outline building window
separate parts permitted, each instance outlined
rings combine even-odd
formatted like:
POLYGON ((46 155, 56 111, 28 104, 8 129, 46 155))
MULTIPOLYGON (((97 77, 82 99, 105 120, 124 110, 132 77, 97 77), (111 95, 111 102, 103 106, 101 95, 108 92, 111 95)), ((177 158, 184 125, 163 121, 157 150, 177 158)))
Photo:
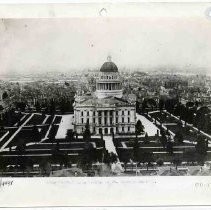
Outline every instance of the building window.
POLYGON ((128 111, 128 115, 130 115, 130 111, 128 111))
POLYGON ((110 111, 110 116, 114 115, 113 114, 113 111, 110 111))
POLYGON ((116 115, 118 116, 118 111, 116 111, 116 115))
POLYGON ((82 126, 82 131, 83 133, 84 129, 82 126))
POLYGON ((130 127, 128 127, 128 132, 130 132, 130 127))
POLYGON ((118 134, 119 130, 118 127, 116 127, 116 131, 118 134))
POLYGON ((124 123, 124 118, 122 118, 122 123, 124 123))
POLYGON ((87 119, 87 123, 89 124, 89 119, 87 119))
POLYGON ((122 132, 124 132, 124 127, 122 127, 122 132))
POLYGON ((122 111, 122 115, 124 115, 124 111, 122 111))
POLYGON ((99 123, 101 126, 101 118, 99 118, 99 123))
POLYGON ((128 123, 130 123, 130 118, 128 116, 128 123))
POLYGON ((83 118, 81 118, 81 122, 83 125, 83 118))
POLYGON ((95 118, 93 118, 93 123, 95 123, 95 118))
POLYGON ((103 115, 102 114, 101 110, 100 112, 99 110, 99 116, 103 115))
POLYGON ((83 116, 83 111, 81 111, 81 116, 83 116))
POLYGON ((95 116, 95 111, 93 111, 93 116, 95 116))
POLYGON ((116 123, 118 123, 118 117, 116 117, 116 123))
POLYGON ((104 122, 106 126, 107 124, 107 119, 108 118, 104 117, 104 122))
POLYGON ((87 111, 87 116, 89 116, 89 111, 87 111))
POLYGON ((93 133, 97 132, 96 131, 94 126, 93 129, 93 133))

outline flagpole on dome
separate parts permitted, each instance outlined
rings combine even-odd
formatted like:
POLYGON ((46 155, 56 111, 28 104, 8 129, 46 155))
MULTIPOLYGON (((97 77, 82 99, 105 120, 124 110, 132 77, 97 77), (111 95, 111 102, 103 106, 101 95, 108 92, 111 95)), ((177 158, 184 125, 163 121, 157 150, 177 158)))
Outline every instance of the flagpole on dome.
POLYGON ((111 55, 108 55, 107 57, 107 61, 110 62, 111 62, 111 57, 112 59, 111 55))

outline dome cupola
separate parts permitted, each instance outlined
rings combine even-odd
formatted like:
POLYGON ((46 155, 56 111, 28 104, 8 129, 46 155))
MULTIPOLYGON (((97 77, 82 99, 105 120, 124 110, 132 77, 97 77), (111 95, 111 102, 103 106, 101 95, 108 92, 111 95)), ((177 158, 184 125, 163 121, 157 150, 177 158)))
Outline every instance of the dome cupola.
POLYGON ((121 98, 122 96, 122 85, 119 74, 117 66, 111 61, 111 56, 108 56, 107 60, 108 61, 104 63, 100 69, 100 72, 99 77, 96 82, 96 94, 98 98, 103 98, 111 96, 121 98))
POLYGON ((106 72, 104 73, 113 72, 118 72, 118 68, 117 68, 116 64, 111 61, 111 56, 108 56, 107 60, 108 61, 104 63, 100 69, 100 72, 106 72))

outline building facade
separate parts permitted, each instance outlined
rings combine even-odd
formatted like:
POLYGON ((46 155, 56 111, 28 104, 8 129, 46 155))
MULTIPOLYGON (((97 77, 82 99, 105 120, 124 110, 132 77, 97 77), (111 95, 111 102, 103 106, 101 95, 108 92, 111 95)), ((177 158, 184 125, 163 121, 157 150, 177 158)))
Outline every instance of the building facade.
POLYGON ((76 95, 75 99, 74 108, 74 131, 80 134, 84 133, 86 123, 89 123, 90 131, 94 134, 98 135, 102 133, 106 135, 122 133, 135 133, 135 127, 136 117, 135 100, 127 100, 123 95, 122 84, 120 76, 118 72, 118 68, 114 63, 109 60, 103 64, 100 70, 98 77, 96 81, 96 92, 90 95, 76 95))

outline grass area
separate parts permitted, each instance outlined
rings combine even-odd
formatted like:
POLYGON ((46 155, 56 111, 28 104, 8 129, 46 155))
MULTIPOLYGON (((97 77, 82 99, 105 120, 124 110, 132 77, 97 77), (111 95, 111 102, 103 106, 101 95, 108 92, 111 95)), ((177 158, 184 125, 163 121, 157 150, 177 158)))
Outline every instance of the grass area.
POLYGON ((8 130, 1 130, 0 133, 0 138, 4 136, 7 131, 8 130))
POLYGON ((54 116, 52 115, 48 117, 45 124, 51 124, 53 120, 54 116))
POLYGON ((34 142, 34 139, 32 133, 32 129, 22 129, 13 139, 8 145, 7 147, 17 146, 19 143, 20 142, 22 141, 26 143, 33 142, 34 142))
POLYGON ((41 138, 44 138, 49 128, 49 125, 44 125, 46 126, 42 126, 40 132, 41 138))
POLYGON ((57 130, 58 132, 59 125, 53 125, 50 129, 50 131, 48 135, 48 139, 49 138, 52 136, 56 136, 57 130))
POLYGON ((184 128, 181 123, 181 122, 173 117, 166 113, 163 113, 157 112, 155 113, 151 113, 150 116, 156 119, 161 123, 175 123, 175 125, 165 125, 167 129, 175 134, 178 132, 181 132, 183 135, 184 140, 189 140, 187 141, 193 142, 197 140, 197 131, 195 131, 190 127, 192 126, 186 125, 184 128))
POLYGON ((59 124, 61 121, 62 117, 60 116, 56 116, 54 122, 54 124, 59 124))
POLYGON ((13 112, 15 113, 11 113, 9 116, 5 116, 3 122, 3 126, 7 127, 14 126, 14 124, 18 123, 24 115, 24 114, 17 112, 19 113, 13 112))
POLYGON ((42 124, 42 123, 44 120, 46 116, 34 114, 34 115, 29 121, 26 125, 37 125, 42 124))
MULTIPOLYGON (((0 148, 4 145, 15 132, 17 129, 15 128, 11 128, 13 129, 9 129, 9 133, 5 138, 4 137, 0 143, 0 148)), ((6 131, 7 133, 7 130, 6 131)))
POLYGON ((155 112, 157 113, 150 113, 150 116, 155 119, 159 121, 159 122, 166 123, 176 123, 179 121, 177 120, 173 117, 167 114, 162 112, 163 113, 159 112, 155 112))

